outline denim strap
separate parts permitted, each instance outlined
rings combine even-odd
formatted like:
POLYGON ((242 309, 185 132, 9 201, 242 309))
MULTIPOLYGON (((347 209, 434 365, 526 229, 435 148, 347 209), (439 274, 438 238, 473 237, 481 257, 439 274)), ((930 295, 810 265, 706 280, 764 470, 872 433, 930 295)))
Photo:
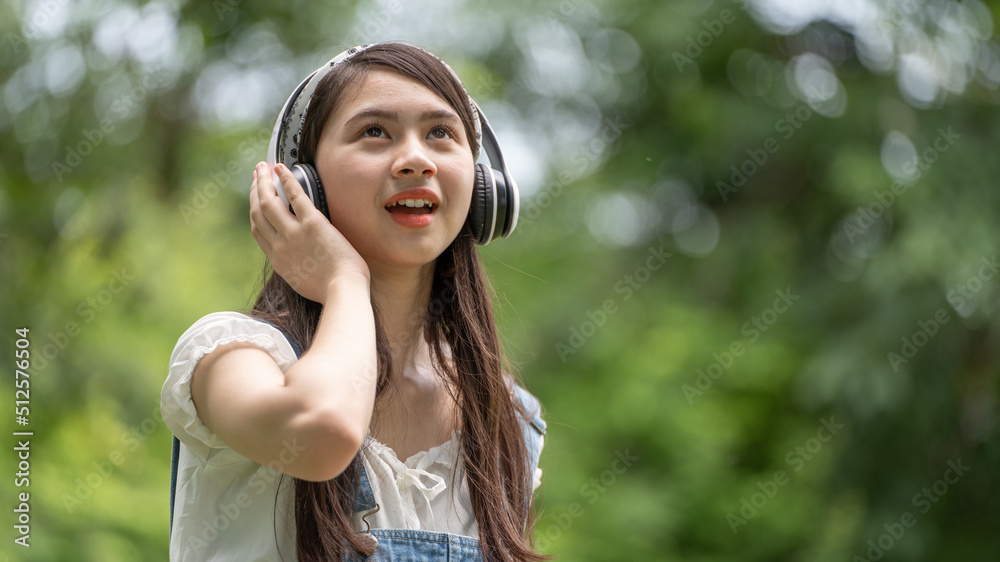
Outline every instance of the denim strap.
POLYGON ((176 484, 178 468, 178 464, 180 449, 180 443, 175 435, 172 440, 171 460, 170 483, 169 512, 169 532, 168 536, 172 535, 172 525, 174 509, 174 503, 176 492, 176 484))
POLYGON ((530 454, 530 470, 532 474, 538 465, 542 446, 542 437, 546 434, 547 426, 541 415, 541 406, 540 401, 521 386, 514 384, 518 401, 530 418, 526 420, 521 420, 522 431, 530 454))
POLYGON ((372 488, 364 466, 359 459, 359 491, 356 499, 355 508, 355 512, 366 512, 375 509, 377 506, 372 488))

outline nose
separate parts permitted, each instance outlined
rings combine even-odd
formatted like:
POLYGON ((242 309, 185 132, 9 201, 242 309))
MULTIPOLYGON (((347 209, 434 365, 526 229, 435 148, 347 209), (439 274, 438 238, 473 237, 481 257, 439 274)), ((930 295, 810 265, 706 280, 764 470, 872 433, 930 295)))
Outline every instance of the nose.
POLYGON ((400 178, 406 178, 418 176, 429 178, 436 174, 436 166, 429 153, 428 147, 418 135, 411 134, 406 136, 404 140, 399 143, 396 161, 393 167, 393 175, 400 178))

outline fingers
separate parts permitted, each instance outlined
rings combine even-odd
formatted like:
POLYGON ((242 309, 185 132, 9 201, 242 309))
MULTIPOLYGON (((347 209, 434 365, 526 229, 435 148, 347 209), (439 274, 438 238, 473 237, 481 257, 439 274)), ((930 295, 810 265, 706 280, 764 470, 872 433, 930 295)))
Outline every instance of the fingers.
POLYGON ((253 177, 249 196, 251 229, 256 239, 259 233, 268 239, 274 238, 277 232, 275 228, 262 213, 258 185, 258 176, 256 168, 253 173, 253 177))
POLYGON ((304 218, 315 206, 306 194, 301 186, 292 173, 290 169, 280 162, 274 169, 284 189, 290 205, 294 211, 296 216, 304 218))
POLYGON ((249 196, 250 210, 251 233, 258 245, 269 259, 273 254, 273 247, 270 241, 277 238, 277 231, 266 218, 261 211, 258 191, 258 176, 256 168, 252 175, 252 182, 249 196))
POLYGON ((252 235, 262 250, 269 259, 272 254, 273 250, 271 245, 265 236, 261 234, 260 230, 256 226, 252 226, 251 231, 252 235))
POLYGON ((270 167, 266 162, 261 162, 255 167, 258 202, 263 217, 275 230, 283 230, 291 228, 297 221, 295 216, 290 213, 282 200, 278 196, 273 182, 270 167))

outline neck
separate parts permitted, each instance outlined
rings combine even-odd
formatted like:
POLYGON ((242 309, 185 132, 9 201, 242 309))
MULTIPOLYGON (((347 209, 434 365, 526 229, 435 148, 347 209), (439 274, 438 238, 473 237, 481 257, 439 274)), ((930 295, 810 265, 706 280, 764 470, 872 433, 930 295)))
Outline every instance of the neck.
POLYGON ((433 281, 434 262, 420 267, 402 269, 381 267, 374 264, 370 266, 372 274, 372 298, 378 309, 384 332, 390 347, 395 374, 405 376, 414 371, 415 365, 424 365, 428 356, 428 348, 424 336, 424 324, 433 281))
POLYGON ((453 429, 460 427, 458 410, 447 389, 447 383, 434 367, 430 347, 424 336, 425 318, 430 299, 434 270, 434 263, 410 270, 388 270, 370 265, 372 276, 372 298, 377 307, 385 335, 389 343, 392 362, 392 374, 385 392, 379 395, 371 428, 373 437, 390 446, 403 460, 416 452, 445 442, 453 429))

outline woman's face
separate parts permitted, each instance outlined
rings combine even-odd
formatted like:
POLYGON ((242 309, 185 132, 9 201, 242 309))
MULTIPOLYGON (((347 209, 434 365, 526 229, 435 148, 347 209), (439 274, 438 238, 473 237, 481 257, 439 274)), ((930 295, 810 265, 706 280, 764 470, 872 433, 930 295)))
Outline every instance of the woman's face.
POLYGON ((332 223, 352 244, 371 266, 379 263, 390 266, 421 266, 433 262, 456 238, 468 216, 474 179, 474 163, 469 143, 457 112, 441 97, 418 82, 391 71, 374 69, 368 72, 360 86, 349 90, 325 125, 316 150, 316 168, 326 193, 332 223))

